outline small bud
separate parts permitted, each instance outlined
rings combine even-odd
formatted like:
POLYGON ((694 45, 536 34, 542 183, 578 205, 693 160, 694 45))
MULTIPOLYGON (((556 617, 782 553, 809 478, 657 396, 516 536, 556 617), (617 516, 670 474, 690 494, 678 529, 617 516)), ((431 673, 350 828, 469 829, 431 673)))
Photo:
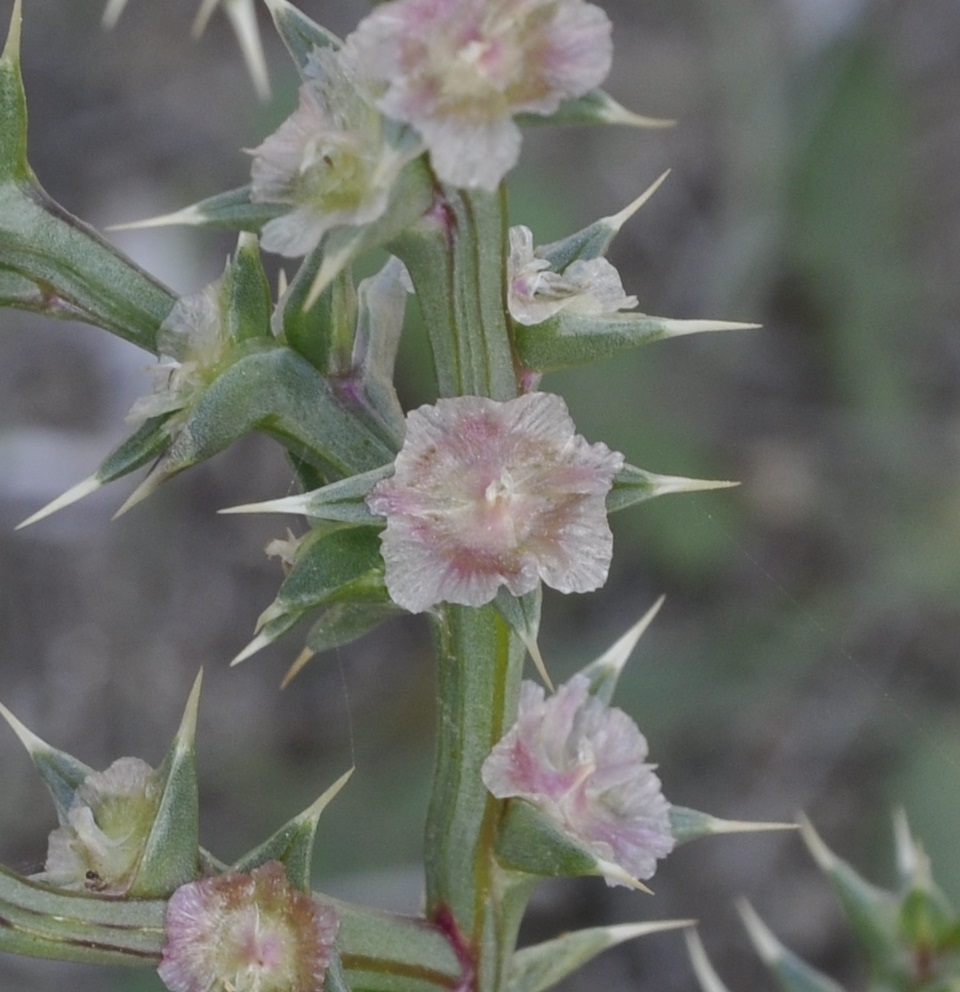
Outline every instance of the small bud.
POLYGON ((435 406, 424 406, 408 414, 406 442, 395 462, 395 475, 375 486, 367 502, 372 512, 388 519, 382 538, 386 585, 394 602, 413 612, 422 612, 443 601, 479 607, 495 598, 501 584, 517 597, 533 591, 541 580, 562 592, 586 592, 605 583, 612 552, 612 537, 606 518, 605 497, 624 459, 603 444, 588 444, 576 431, 562 398, 551 394, 531 393, 503 403, 475 396, 439 400, 435 406))
POLYGON ((330 962, 339 925, 335 908, 322 904, 290 884, 280 863, 272 860, 248 873, 229 873, 182 885, 171 897, 166 914, 167 941, 158 973, 170 992, 323 992, 325 972, 330 962))

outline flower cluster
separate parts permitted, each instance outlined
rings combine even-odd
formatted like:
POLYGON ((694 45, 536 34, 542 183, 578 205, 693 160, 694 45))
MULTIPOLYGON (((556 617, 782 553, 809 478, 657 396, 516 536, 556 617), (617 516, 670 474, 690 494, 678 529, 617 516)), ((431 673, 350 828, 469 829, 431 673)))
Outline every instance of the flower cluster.
MULTIPOLYGON (((624 870, 635 879, 649 879, 655 872, 657 859, 665 857, 674 847, 669 818, 669 806, 652 765, 646 763, 648 744, 632 719, 620 709, 610 707, 590 694, 590 679, 578 674, 546 699, 543 688, 526 680, 522 685, 517 722, 488 756, 481 771, 485 785, 498 799, 520 798, 530 803, 603 862, 624 870)), ((607 876, 608 884, 624 884, 613 870, 607 876)))
POLYGON ((606 578, 612 553, 612 536, 606 519, 605 498, 624 459, 601 443, 590 445, 577 433, 562 398, 551 394, 531 393, 503 403, 475 396, 441 400, 434 406, 424 406, 408 414, 406 440, 395 464, 395 474, 376 486, 366 502, 373 513, 387 517, 382 543, 387 589, 396 604, 419 613, 442 601, 477 606, 493 600, 502 584, 516 597, 533 591, 541 580, 563 592, 584 592, 600 587, 606 578))
POLYGON ((281 863, 271 861, 249 873, 227 873, 180 886, 169 901, 166 918, 167 941, 158 973, 170 992, 323 992, 324 980, 339 925, 336 911, 290 885, 281 863))

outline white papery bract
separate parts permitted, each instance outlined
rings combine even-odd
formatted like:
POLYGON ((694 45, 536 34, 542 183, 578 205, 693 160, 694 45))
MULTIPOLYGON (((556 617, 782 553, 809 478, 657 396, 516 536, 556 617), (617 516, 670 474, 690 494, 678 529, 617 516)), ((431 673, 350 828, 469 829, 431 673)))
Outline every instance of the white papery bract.
MULTIPOLYGON (((482 766, 483 781, 493 795, 502 799, 519 798, 532 804, 578 843, 593 853, 601 863, 617 866, 634 879, 648 879, 655 873, 657 860, 669 854, 674 845, 669 818, 669 808, 653 765, 647 763, 648 743, 631 717, 590 694, 590 679, 577 674, 548 698, 538 684, 525 680, 522 685, 517 722, 493 750, 482 766)), ((608 885, 624 884, 623 877, 607 874, 608 885)))
POLYGON ((587 592, 605 583, 612 553, 612 536, 607 522, 605 498, 624 458, 601 443, 590 444, 577 434, 563 399, 548 393, 531 393, 506 402, 471 396, 439 400, 435 406, 424 406, 408 414, 406 439, 392 477, 377 484, 366 502, 373 513, 387 518, 382 544, 387 588, 394 602, 413 612, 421 612, 443 601, 478 607, 492 600, 503 585, 516 597, 533 591, 540 581, 563 592, 587 592))
POLYGON ((591 315, 601 315, 637 307, 637 297, 625 294, 620 276, 615 267, 604 258, 576 259, 560 273, 552 271, 549 260, 538 256, 534 248, 532 232, 526 226, 515 226, 509 230, 510 251, 508 258, 508 309, 514 320, 525 325, 536 325, 562 311, 591 315))
POLYGON ((604 11, 580 0, 396 0, 379 7, 363 20, 346 44, 354 51, 365 76, 382 84, 377 106, 390 117, 413 125, 427 144, 433 168, 441 180, 455 186, 494 189, 518 158, 521 136, 512 116, 524 112, 550 116, 565 99, 581 96, 601 85, 609 71, 612 56, 611 25, 604 11))
POLYGON ((249 873, 231 873, 207 878, 179 887, 170 899, 166 915, 166 943, 158 973, 170 992, 324 992, 324 978, 340 922, 334 907, 320 903, 288 882, 282 864, 273 860, 249 873))

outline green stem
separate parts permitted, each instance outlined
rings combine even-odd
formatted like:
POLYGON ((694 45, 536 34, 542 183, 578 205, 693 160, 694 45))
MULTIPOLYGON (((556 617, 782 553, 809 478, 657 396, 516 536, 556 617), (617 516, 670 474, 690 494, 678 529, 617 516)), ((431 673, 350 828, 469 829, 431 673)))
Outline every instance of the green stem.
POLYGON ((517 396, 517 373, 506 315, 505 292, 507 237, 506 199, 504 190, 494 194, 447 190, 421 221, 390 246, 407 266, 416 289, 433 355, 439 395, 445 397, 464 395, 481 395, 504 401, 517 396))
POLYGON ((503 918, 499 871, 493 856, 502 804, 485 789, 480 772, 483 761, 514 720, 524 653, 523 645, 493 606, 477 609, 448 605, 440 608, 437 624, 439 667, 439 702, 436 768, 426 832, 427 916, 447 927, 454 945, 462 947, 474 970, 471 990, 491 992, 499 987, 504 966, 513 948, 516 927, 503 918))

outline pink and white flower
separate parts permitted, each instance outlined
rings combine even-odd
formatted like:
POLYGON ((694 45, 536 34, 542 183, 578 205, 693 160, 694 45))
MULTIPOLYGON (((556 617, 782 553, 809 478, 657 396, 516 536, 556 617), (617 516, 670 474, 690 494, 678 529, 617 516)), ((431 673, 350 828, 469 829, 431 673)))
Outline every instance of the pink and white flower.
POLYGON ((530 393, 505 403, 475 396, 439 400, 435 406, 424 406, 408 414, 406 441, 396 461, 394 476, 377 484, 366 501, 371 511, 388 519, 382 538, 386 585, 393 601, 412 612, 421 612, 441 602, 478 606, 493 600, 502 584, 516 597, 533 591, 540 581, 563 592, 586 592, 605 583, 612 552, 612 537, 606 518, 605 499, 624 458, 601 443, 591 445, 577 434, 563 399, 552 394, 530 393))
MULTIPOLYGON (((519 798, 532 804, 567 834, 594 854, 600 863, 622 869, 633 879, 648 879, 655 873, 657 860, 669 854, 674 845, 669 818, 669 808, 653 765, 646 763, 649 746, 631 717, 590 694, 590 679, 578 674, 545 699, 543 687, 527 680, 522 683, 517 722, 492 751, 482 766, 483 782, 498 799, 519 798)), ((608 884, 624 884, 622 876, 613 871, 607 874, 608 884)))
POLYGON ((438 177, 451 185, 493 190, 518 158, 521 135, 511 117, 522 112, 550 116, 564 100, 581 96, 598 87, 608 75, 612 56, 611 25, 603 10, 582 0, 395 0, 377 7, 347 40, 366 76, 383 87, 377 104, 387 116, 413 125, 424 139, 438 177))
POLYGON ((515 226, 509 230, 510 251, 508 258, 508 309, 514 320, 523 325, 538 324, 562 311, 595 316, 637 307, 637 297, 625 294, 620 276, 615 267, 604 258, 577 259, 559 273, 552 270, 548 260, 539 256, 534 248, 532 232, 526 226, 515 226))
POLYGON ((282 864, 273 860, 249 873, 222 874, 186 884, 175 891, 168 904, 166 918, 167 941, 158 973, 170 992, 323 992, 325 975, 340 922, 334 908, 320 903, 288 882, 282 864))

